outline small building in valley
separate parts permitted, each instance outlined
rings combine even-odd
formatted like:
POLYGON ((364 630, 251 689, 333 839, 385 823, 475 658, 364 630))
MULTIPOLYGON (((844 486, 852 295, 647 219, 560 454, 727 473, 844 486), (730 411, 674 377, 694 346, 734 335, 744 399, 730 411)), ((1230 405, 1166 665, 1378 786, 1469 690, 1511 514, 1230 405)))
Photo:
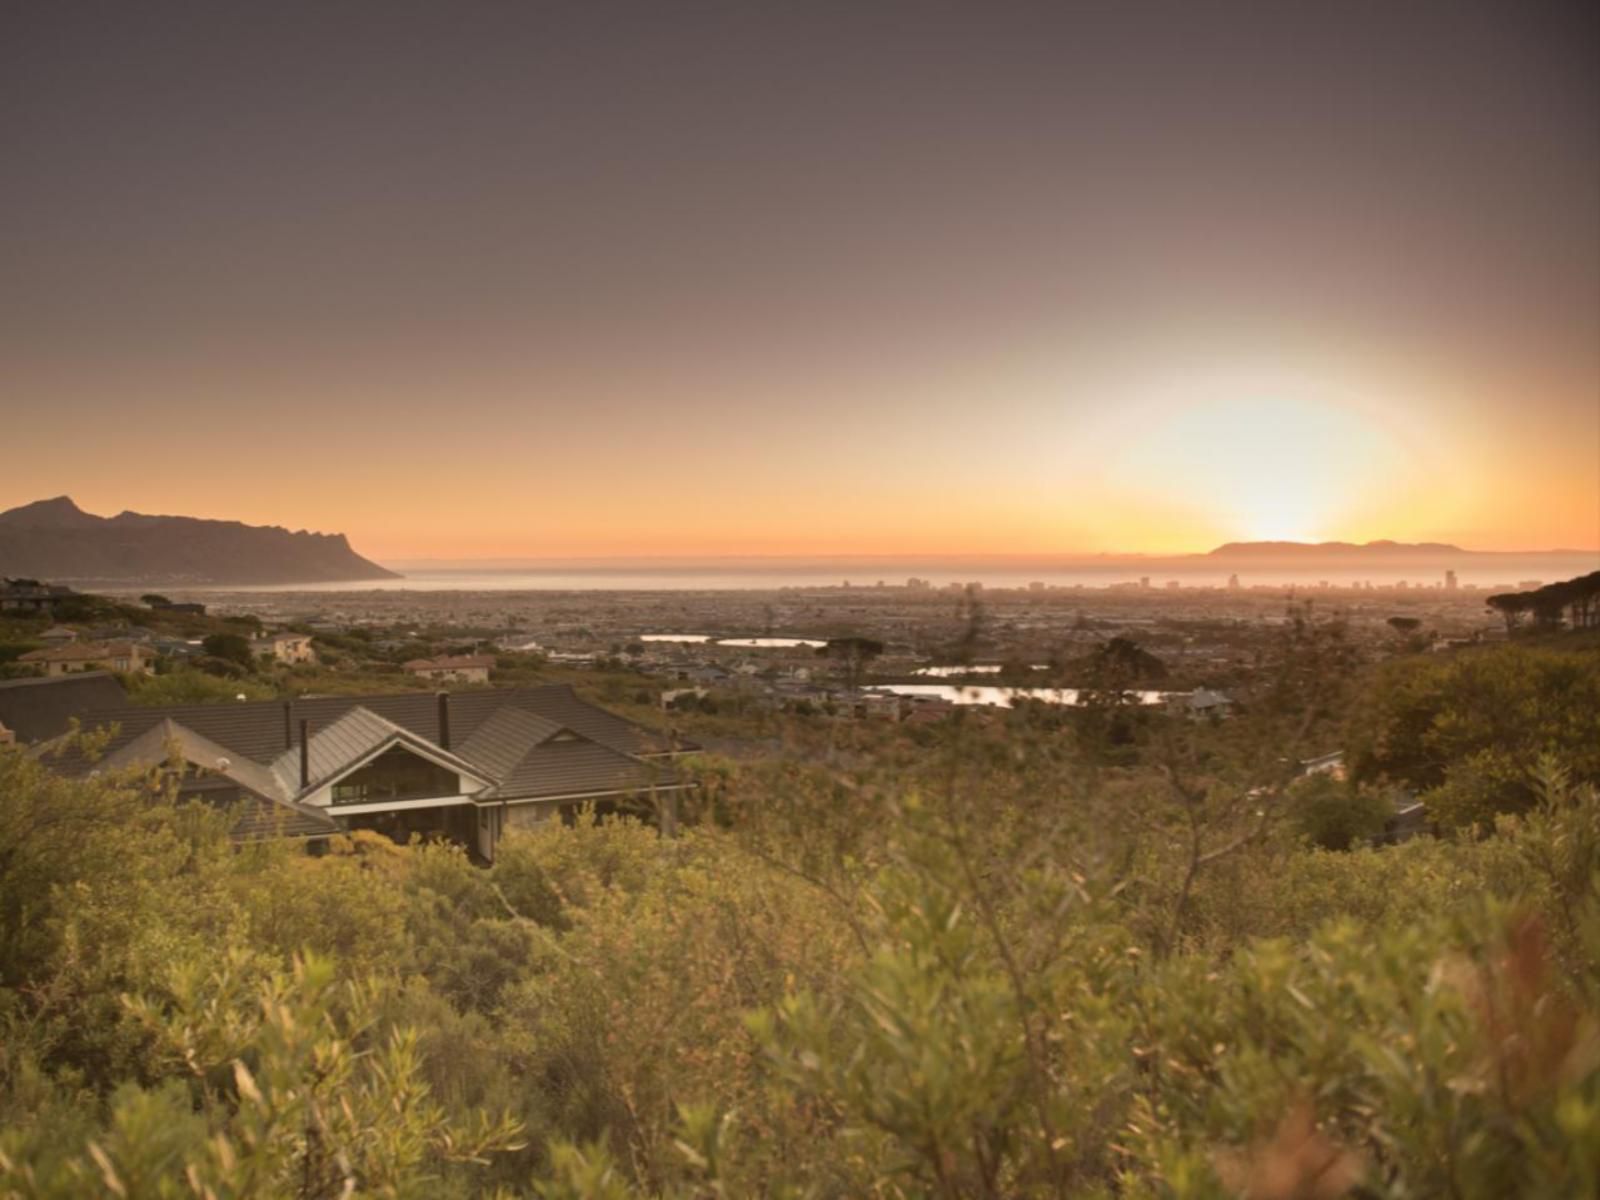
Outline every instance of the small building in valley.
POLYGON ((251 648, 258 657, 269 659, 275 662, 291 665, 316 662, 316 656, 312 644, 312 635, 289 632, 281 632, 265 635, 251 642, 251 648))
POLYGON ((124 673, 150 673, 155 655, 148 646, 132 641, 116 641, 92 642, 76 641, 23 654, 18 661, 27 664, 42 666, 48 676, 58 676, 81 671, 106 670, 124 673))
POLYGON ((487 683, 496 660, 492 655, 465 655, 417 659, 406 662, 403 668, 417 678, 445 682, 487 683))

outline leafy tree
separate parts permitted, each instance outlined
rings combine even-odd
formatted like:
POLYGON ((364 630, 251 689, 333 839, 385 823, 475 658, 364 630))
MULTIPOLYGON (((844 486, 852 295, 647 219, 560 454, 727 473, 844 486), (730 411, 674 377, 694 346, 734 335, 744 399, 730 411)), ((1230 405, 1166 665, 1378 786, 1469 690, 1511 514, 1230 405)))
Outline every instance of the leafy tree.
POLYGON ((249 641, 241 635, 228 633, 216 633, 208 636, 203 640, 202 645, 207 655, 234 663, 248 670, 254 668, 255 656, 249 641))
POLYGON ((1346 851, 1359 842, 1373 842, 1383 834, 1387 823, 1395 811, 1392 802, 1376 788, 1352 786, 1327 774, 1317 774, 1300 781, 1289 789, 1288 810, 1295 828, 1312 844, 1326 850, 1346 851))

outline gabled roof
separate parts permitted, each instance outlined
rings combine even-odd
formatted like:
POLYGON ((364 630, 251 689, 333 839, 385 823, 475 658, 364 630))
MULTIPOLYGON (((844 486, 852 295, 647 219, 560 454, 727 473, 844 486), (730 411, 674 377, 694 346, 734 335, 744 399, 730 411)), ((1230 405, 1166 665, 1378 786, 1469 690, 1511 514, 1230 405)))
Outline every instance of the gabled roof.
POLYGON ((308 742, 308 783, 303 789, 300 784, 300 751, 298 746, 286 749, 274 758, 270 770, 286 794, 295 795, 317 788, 366 761, 390 746, 398 745, 439 764, 467 774, 486 786, 493 781, 482 770, 405 728, 363 707, 356 707, 328 726, 313 732, 308 742))
POLYGON ((444 656, 433 658, 420 658, 403 663, 404 669, 413 671, 436 670, 491 669, 496 665, 496 660, 493 656, 483 655, 469 655, 465 656, 444 656))
POLYGON ((561 732, 564 727, 547 718, 526 710, 514 708, 502 708, 482 724, 460 747, 460 754, 470 761, 480 764, 498 779, 504 779, 528 752, 530 748, 561 732))
POLYGON ((98 767, 108 770, 157 766, 171 758, 174 748, 183 761, 237 785, 248 794, 244 810, 233 831, 238 836, 321 836, 338 831, 338 825, 316 807, 296 802, 293 791, 284 791, 274 773, 253 760, 228 754, 226 748, 166 717, 137 737, 104 756, 98 767))
MULTIPOLYGON (((229 758, 234 765, 248 760, 274 781, 267 790, 288 800, 301 795, 298 739, 302 720, 309 726, 309 776, 314 789, 395 744, 485 783, 477 798, 508 801, 682 786, 663 757, 672 751, 666 738, 580 699, 567 685, 457 693, 446 698, 450 747, 440 745, 441 694, 431 692, 286 701, 220 703, 149 708, 130 706, 83 714, 85 729, 109 728, 108 755, 148 736, 139 749, 158 758, 167 733, 150 733, 165 722, 183 729, 198 753, 229 758)), ((81 774, 97 765, 69 746, 52 764, 64 773, 81 774)))
POLYGON ((137 652, 147 653, 144 648, 125 640, 102 642, 72 642, 29 652, 21 656, 19 661, 28 662, 94 661, 119 657, 131 657, 137 652))
POLYGON ((528 750, 489 797, 510 800, 649 791, 652 787, 677 787, 680 782, 668 764, 647 762, 563 730, 528 750))

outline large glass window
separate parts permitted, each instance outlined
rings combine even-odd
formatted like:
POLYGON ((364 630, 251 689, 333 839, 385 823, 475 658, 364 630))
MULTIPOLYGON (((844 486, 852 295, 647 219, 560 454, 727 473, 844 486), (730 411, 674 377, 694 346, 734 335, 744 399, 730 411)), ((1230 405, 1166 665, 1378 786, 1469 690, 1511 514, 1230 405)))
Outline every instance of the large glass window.
POLYGON ((334 803, 367 803, 384 800, 397 800, 456 795, 459 791, 459 779, 455 772, 439 766, 397 746, 385 752, 360 769, 333 785, 332 799, 334 803))

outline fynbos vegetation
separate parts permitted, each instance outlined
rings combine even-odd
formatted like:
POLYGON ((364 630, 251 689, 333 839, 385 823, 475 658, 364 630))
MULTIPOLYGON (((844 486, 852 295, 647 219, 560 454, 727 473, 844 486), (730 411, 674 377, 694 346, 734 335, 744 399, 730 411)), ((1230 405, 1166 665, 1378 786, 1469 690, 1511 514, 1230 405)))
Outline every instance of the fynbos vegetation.
POLYGON ((1511 647, 1448 659, 1404 659, 1374 679, 1353 671, 1337 628, 1300 621, 1289 628, 1256 696, 1230 721, 1201 720, 1104 701, 1076 711, 1039 707, 839 749, 832 763, 701 758, 677 839, 625 818, 512 834, 492 867, 473 866, 459 849, 352 835, 316 858, 284 844, 230 845, 225 814, 175 802, 163 771, 65 781, 21 750, 0 751, 0 1194, 19 1197, 511 1196, 574 1197, 1421 1197, 1590 1196, 1600 1187, 1600 818, 1593 654, 1511 647), (1441 836, 1385 843, 1394 788, 1416 789, 1440 806, 1441 836), (1354 778, 1300 777, 1308 748, 1350 735, 1354 778))

